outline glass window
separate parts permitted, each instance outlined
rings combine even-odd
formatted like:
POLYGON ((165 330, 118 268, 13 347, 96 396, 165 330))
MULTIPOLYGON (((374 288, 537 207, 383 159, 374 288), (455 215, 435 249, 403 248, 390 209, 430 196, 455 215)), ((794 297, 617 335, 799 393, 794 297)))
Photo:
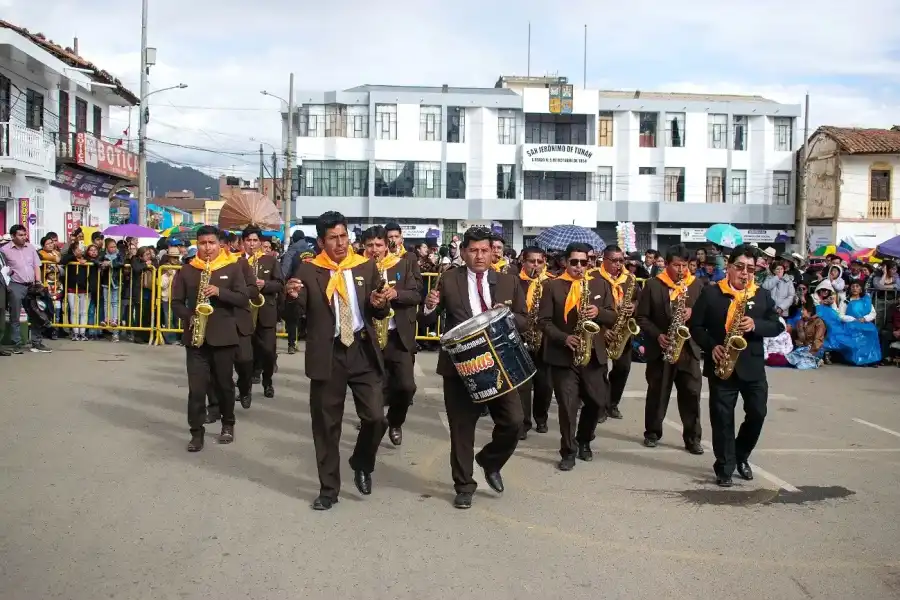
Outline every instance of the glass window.
POLYGON ((775 139, 775 151, 792 151, 792 129, 793 119, 789 117, 774 117, 775 139))
POLYGON ((525 143, 539 144, 537 143, 587 145, 587 115, 559 115, 525 114, 525 143))
POLYGON ((685 168, 665 168, 665 187, 664 200, 668 202, 685 202, 685 168))
POLYGON ((612 191, 613 193, 612 167, 599 167, 596 175, 597 187, 597 199, 603 201, 612 201, 612 191))
POLYGON ((441 164, 437 162, 388 161, 375 161, 375 196, 388 197, 440 198, 442 194, 441 175, 441 164))
POLYGON ((440 106, 428 106, 424 105, 420 107, 420 120, 419 137, 420 141, 441 141, 442 123, 440 106))
POLYGON ((639 175, 656 175, 656 167, 639 167, 639 175))
POLYGON ((549 172, 530 171, 525 173, 524 187, 525 199, 546 200, 587 200, 587 173, 549 172))
POLYGON ((727 149, 727 114, 708 114, 708 148, 713 149, 727 149))
POLYGON ((515 165, 507 164, 497 164, 497 198, 504 199, 516 199, 515 179, 516 177, 515 170, 515 165))
POLYGON ((93 108, 93 134, 97 139, 101 138, 102 128, 102 108, 95 105, 93 108))
POLYGON ((512 110, 500 110, 498 113, 498 144, 513 145, 517 143, 516 128, 516 112, 512 110))
POLYGON ((466 164, 462 163, 448 163, 446 176, 447 178, 447 189, 446 198, 451 199, 466 199, 466 164))
POLYGON ((731 202, 734 203, 747 204, 747 170, 731 170, 731 202))
POLYGON ((385 140, 397 140, 397 105, 393 104, 376 104, 376 139, 385 140))
POLYGON ((684 147, 685 141, 685 113, 666 113, 666 145, 669 147, 684 147))
POLYGON ((302 105, 299 110, 300 117, 299 130, 300 137, 325 137, 326 133, 326 105, 302 105))
POLYGON ((600 111, 598 118, 598 131, 597 144, 598 146, 611 147, 613 146, 613 115, 611 111, 600 111))
POLYGON ((77 97, 75 102, 76 114, 76 133, 82 133, 87 132, 87 115, 88 103, 84 100, 77 97))
POLYGON ((43 126, 44 96, 40 93, 31 89, 26 89, 26 127, 33 129, 41 129, 43 126))
POLYGON ((447 107, 448 120, 447 125, 447 143, 465 143, 465 107, 447 107))
POLYGON ((747 116, 737 115, 733 115, 733 149, 736 151, 743 151, 747 150, 748 118, 747 116))
POLYGON ((789 205, 791 173, 790 171, 775 171, 773 174, 773 200, 775 205, 780 205, 784 206, 789 205))
POLYGON ((658 113, 642 112, 638 114, 639 126, 639 146, 653 148, 657 147, 656 138, 658 123, 658 113))
POLYGON ((359 197, 368 196, 368 182, 369 164, 365 161, 314 161, 304 160, 300 168, 300 175, 301 181, 298 192, 300 196, 348 197, 359 197))
POLYGON ((716 169, 707 169, 707 182, 706 199, 707 203, 723 203, 725 195, 724 192, 725 189, 724 184, 725 180, 724 173, 724 169, 714 168, 716 169))

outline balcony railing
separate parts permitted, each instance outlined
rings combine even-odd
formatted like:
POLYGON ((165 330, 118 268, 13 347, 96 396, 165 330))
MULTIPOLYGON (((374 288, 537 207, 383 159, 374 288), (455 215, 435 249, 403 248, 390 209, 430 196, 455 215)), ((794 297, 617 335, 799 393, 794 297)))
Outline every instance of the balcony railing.
POLYGON ((0 127, 0 165, 13 169, 32 170, 37 173, 55 171, 55 160, 53 146, 49 139, 45 136, 43 129, 36 130, 28 128, 19 123, 11 122, 1 122, 0 127))
POLYGON ((889 200, 869 200, 868 205, 868 219, 892 219, 892 202, 889 200))

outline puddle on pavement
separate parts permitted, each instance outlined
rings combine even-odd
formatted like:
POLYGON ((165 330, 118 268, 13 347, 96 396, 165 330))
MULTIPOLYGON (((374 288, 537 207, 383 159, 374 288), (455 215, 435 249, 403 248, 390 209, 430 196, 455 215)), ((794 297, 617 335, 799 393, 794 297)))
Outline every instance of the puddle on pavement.
POLYGON ((787 505, 806 505, 831 500, 839 500, 853 496, 856 492, 841 486, 801 486, 798 492, 790 492, 783 490, 762 489, 744 490, 727 490, 705 489, 700 488, 662 493, 669 496, 679 498, 694 505, 722 506, 787 505))

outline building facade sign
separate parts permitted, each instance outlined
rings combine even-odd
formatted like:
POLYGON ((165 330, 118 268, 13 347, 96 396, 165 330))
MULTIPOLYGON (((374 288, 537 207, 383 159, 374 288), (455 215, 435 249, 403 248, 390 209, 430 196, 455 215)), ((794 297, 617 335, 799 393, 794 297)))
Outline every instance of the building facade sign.
POLYGON ((57 170, 56 179, 52 181, 50 185, 74 192, 78 192, 82 195, 107 197, 116 186, 118 181, 116 178, 96 173, 91 173, 61 164, 57 170))
MULTIPOLYGON (((744 243, 787 243, 790 239, 790 235, 787 231, 778 229, 738 229, 742 235, 744 243)), ((682 228, 680 238, 681 242, 700 243, 706 242, 706 234, 707 228, 682 228)))
POLYGON ((84 132, 76 134, 75 151, 75 162, 79 165, 127 180, 136 180, 139 175, 139 164, 138 155, 123 148, 106 142, 84 132))
POLYGON ((595 172, 598 166, 596 148, 592 146, 580 145, 548 144, 523 144, 522 168, 527 171, 552 171, 595 172))

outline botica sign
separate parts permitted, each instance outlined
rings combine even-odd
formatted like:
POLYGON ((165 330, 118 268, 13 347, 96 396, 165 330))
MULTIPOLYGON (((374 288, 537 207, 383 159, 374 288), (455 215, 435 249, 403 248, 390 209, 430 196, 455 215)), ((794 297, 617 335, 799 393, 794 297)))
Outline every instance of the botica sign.
POLYGON ((593 172, 597 169, 597 161, 596 148, 592 146, 580 145, 550 144, 524 144, 523 149, 523 169, 527 171, 560 171, 593 172))

